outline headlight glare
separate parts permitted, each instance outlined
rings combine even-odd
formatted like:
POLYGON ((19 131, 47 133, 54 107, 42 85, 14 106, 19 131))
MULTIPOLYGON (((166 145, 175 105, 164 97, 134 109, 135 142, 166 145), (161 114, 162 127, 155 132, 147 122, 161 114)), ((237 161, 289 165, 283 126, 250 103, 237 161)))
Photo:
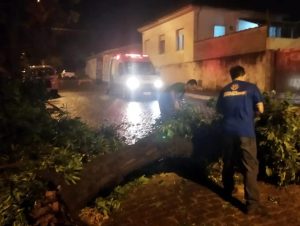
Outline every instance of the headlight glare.
POLYGON ((162 80, 158 79, 154 81, 154 87, 158 89, 162 88, 163 84, 162 80))
POLYGON ((127 87, 132 90, 136 90, 140 85, 140 84, 139 80, 135 77, 131 77, 127 79, 126 84, 127 87))

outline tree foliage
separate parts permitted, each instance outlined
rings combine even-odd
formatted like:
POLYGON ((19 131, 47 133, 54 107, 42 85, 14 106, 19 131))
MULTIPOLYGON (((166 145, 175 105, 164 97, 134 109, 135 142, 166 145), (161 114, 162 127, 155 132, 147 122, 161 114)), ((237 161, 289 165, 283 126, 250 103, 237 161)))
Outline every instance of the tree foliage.
MULTIPOLYGON (((3 33, 0 40, 0 69, 3 67, 14 74, 18 72, 28 64, 51 64, 57 68, 61 67, 65 58, 65 48, 75 40, 73 32, 72 40, 67 28, 73 28, 80 19, 80 15, 76 9, 79 0, 11 0, 4 3, 0 2, 0 28, 3 33)), ((69 55, 74 57, 74 51, 69 55)))
MULTIPOLYGON (((275 93, 265 93, 265 112, 256 119, 256 124, 258 144, 258 156, 260 163, 260 175, 265 179, 280 186, 300 182, 300 108, 292 103, 291 95, 287 94, 283 99, 278 98, 275 93)), ((195 106, 188 106, 178 113, 177 116, 166 121, 159 126, 159 135, 165 138, 172 137, 176 135, 192 138, 197 142, 207 130, 213 129, 212 133, 207 137, 207 141, 218 143, 221 134, 217 135, 218 128, 212 129, 217 125, 219 120, 217 115, 213 115, 210 120, 205 119, 204 115, 199 112, 195 106), (218 136, 214 138, 210 137, 214 134, 218 136)), ((210 175, 213 167, 217 165, 222 166, 218 161, 213 162, 214 158, 208 160, 208 155, 204 155, 208 163, 202 162, 205 165, 203 169, 207 171, 205 175, 210 175)), ((213 145, 208 145, 208 149, 201 143, 198 145, 202 152, 212 152, 213 145)), ((207 103, 209 107, 214 107, 215 104, 211 100, 207 103)), ((222 147, 216 147, 220 149, 222 147)))
POLYGON ((79 21, 80 15, 74 8, 79 1, 42 0, 39 2, 30 0, 26 0, 24 4, 24 16, 21 24, 22 30, 22 43, 25 43, 21 47, 23 51, 27 53, 27 55, 30 59, 31 64, 38 64, 44 62, 48 64, 51 64, 56 67, 62 66, 62 37, 71 34, 59 33, 55 31, 56 28, 63 29, 67 27, 71 27, 79 21))
POLYGON ((282 100, 275 98, 274 93, 266 94, 265 95, 265 101, 266 109, 264 114, 257 120, 257 127, 260 153, 259 154, 263 171, 262 173, 265 175, 275 183, 279 185, 284 185, 292 183, 300 183, 300 108, 292 104, 289 96, 282 100))
POLYGON ((175 116, 162 121, 158 121, 157 126, 156 124, 157 130, 157 135, 165 139, 169 139, 175 136, 180 136, 188 139, 192 139, 195 135, 195 131, 200 127, 206 124, 210 123, 210 119, 203 114, 200 109, 192 105, 188 104, 184 104, 180 111, 177 112, 175 116))
POLYGON ((79 120, 70 118, 65 113, 52 111, 47 107, 47 96, 45 87, 38 82, 34 81, 20 82, 22 81, 1 78, 0 86, 0 155, 0 225, 27 225, 29 213, 34 203, 47 188, 48 184, 40 180, 39 174, 44 171, 53 170, 62 174, 68 183, 75 183, 80 179, 78 175, 83 166, 84 162, 90 161, 94 156, 112 151, 116 151, 122 143, 113 127, 101 128, 97 130, 93 130, 79 120))

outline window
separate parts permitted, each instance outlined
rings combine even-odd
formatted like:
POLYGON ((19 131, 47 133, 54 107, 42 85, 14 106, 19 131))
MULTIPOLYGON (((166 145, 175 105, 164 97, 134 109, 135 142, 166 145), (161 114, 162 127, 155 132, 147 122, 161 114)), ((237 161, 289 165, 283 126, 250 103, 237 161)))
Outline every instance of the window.
POLYGON ((258 27, 258 24, 256 23, 251 22, 244 20, 238 20, 238 24, 237 31, 240 31, 252 28, 258 27))
POLYGON ((184 48, 184 30, 182 29, 180 29, 176 31, 176 50, 183 50, 184 48))
POLYGON ((225 26, 219 25, 215 25, 214 28, 214 37, 217 37, 225 35, 225 26))
POLYGON ((164 54, 165 52, 165 35, 160 35, 159 38, 159 54, 164 54))
POLYGON ((144 43, 144 54, 149 54, 149 39, 147 40, 145 40, 144 43))
POLYGON ((127 74, 140 75, 140 76, 145 75, 151 75, 155 74, 155 69, 151 62, 125 62, 123 64, 122 62, 123 70, 123 74, 127 74))
POLYGON ((278 27, 273 26, 269 27, 269 37, 281 37, 281 28, 279 27, 278 27))

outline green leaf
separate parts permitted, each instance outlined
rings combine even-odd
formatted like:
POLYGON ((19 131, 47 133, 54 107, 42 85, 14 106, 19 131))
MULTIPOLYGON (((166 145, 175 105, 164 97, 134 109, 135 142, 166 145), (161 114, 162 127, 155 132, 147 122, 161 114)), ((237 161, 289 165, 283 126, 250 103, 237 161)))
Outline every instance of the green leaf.
POLYGON ((271 177, 273 173, 271 168, 267 167, 266 168, 266 175, 270 177, 270 175, 271 177))

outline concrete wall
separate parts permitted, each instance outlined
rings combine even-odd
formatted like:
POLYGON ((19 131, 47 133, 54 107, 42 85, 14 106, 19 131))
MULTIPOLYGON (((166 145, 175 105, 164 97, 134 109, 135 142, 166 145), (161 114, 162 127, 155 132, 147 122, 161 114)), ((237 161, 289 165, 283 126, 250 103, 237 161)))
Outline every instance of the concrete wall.
POLYGON ((275 83, 275 89, 280 92, 290 91, 294 91, 295 92, 300 93, 300 49, 296 50, 288 50, 284 51, 280 50, 275 53, 275 72, 276 76, 275 83))
POLYGON ((287 38, 267 38, 267 49, 271 49, 275 50, 282 49, 295 49, 300 48, 300 38, 295 39, 287 38))
POLYGON ((152 61, 153 61, 154 65, 158 67, 162 65, 166 65, 176 63, 188 62, 193 60, 194 38, 194 21, 195 15, 194 11, 190 11, 190 12, 165 22, 143 32, 143 44, 147 39, 147 53, 152 61), (176 49, 176 30, 184 28, 184 50, 178 51, 176 49), (159 35, 165 35, 165 54, 159 54, 159 35))
POLYGON ((264 27, 260 27, 246 30, 228 35, 216 38, 199 41, 195 43, 194 55, 195 61, 199 60, 212 59, 222 57, 237 55, 245 54, 264 51, 266 48, 267 28, 265 25, 264 27))
POLYGON ((244 67, 248 76, 248 81, 254 83, 263 91, 269 91, 274 89, 279 92, 286 92, 291 91, 300 94, 300 47, 299 49, 279 50, 268 50, 260 52, 213 59, 164 66, 160 68, 161 73, 164 80, 167 84, 170 84, 177 81, 186 82, 187 80, 192 78, 198 80, 204 90, 218 90, 230 81, 229 68, 238 64, 244 67))
POLYGON ((226 84, 231 81, 229 73, 230 66, 231 67, 238 64, 244 67, 248 75, 248 81, 256 84, 262 90, 269 90, 273 89, 271 81, 273 76, 270 64, 270 56, 265 52, 247 54, 240 56, 226 57, 218 59, 205 60, 201 61, 185 63, 181 64, 164 66, 160 70, 163 78, 166 83, 170 84, 176 81, 186 82, 187 80, 192 78, 198 80, 200 84, 204 90, 218 90, 226 84))
POLYGON ((214 37, 214 25, 220 25, 225 26, 226 34, 229 34, 237 31, 238 20, 242 18, 243 19, 248 19, 265 20, 267 16, 263 13, 261 13, 250 11, 240 11, 218 8, 204 7, 200 7, 197 17, 197 28, 198 26, 197 32, 196 41, 201 40, 209 39, 214 37))

